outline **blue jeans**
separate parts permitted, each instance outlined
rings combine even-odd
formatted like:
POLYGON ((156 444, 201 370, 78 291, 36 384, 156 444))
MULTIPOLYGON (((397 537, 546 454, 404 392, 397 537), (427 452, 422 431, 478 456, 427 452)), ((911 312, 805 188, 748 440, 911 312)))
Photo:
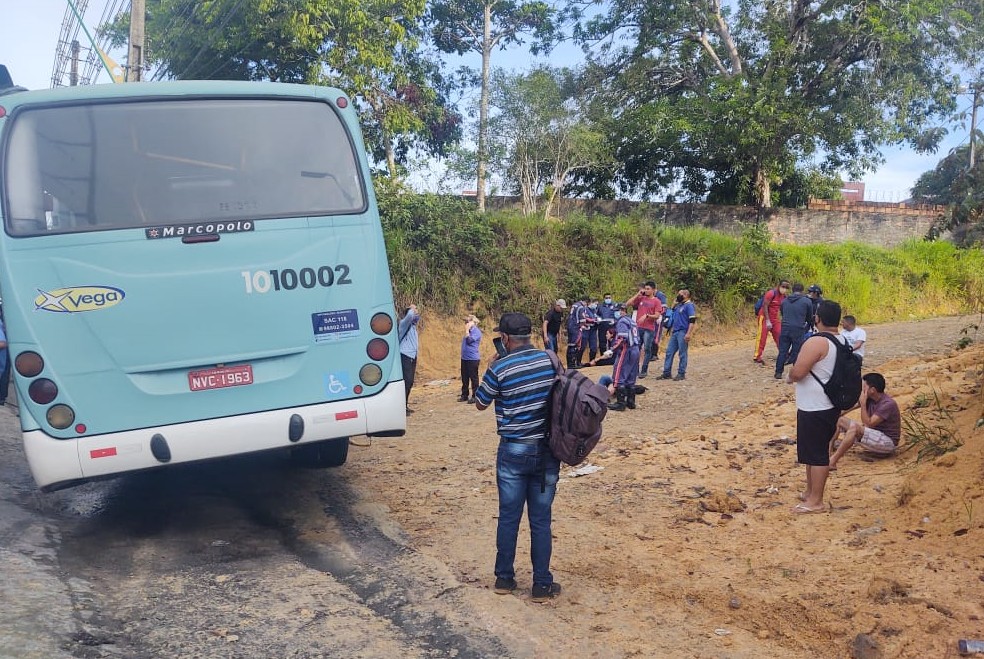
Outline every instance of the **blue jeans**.
POLYGON ((654 344, 655 330, 645 329, 639 328, 638 332, 641 344, 641 348, 644 356, 644 360, 641 369, 641 374, 648 374, 649 363, 652 357, 654 344))
POLYGON ((549 568, 552 550, 551 527, 551 509, 559 476, 559 462, 550 452, 548 446, 505 442, 501 440, 497 454, 497 483, 499 499, 499 517, 496 538, 497 551, 495 563, 495 576, 507 579, 515 578, 514 564, 519 527, 525 505, 527 509, 531 534, 531 554, 533 570, 533 585, 548 586, 554 582, 549 568))
POLYGON ((778 348, 779 353, 776 361, 775 374, 782 375, 785 365, 795 363, 802 343, 805 330, 801 328, 792 329, 782 328, 781 330, 778 348))
POLYGON ((555 353, 557 353, 558 345, 558 334, 547 332, 545 339, 545 349, 550 350, 555 353))
POLYGON ((671 333, 667 346, 663 370, 663 376, 669 376, 672 371, 672 366, 674 357, 679 350, 680 354, 678 368, 678 376, 685 376, 688 362, 688 351, 689 343, 683 339, 686 333, 683 329, 671 333))

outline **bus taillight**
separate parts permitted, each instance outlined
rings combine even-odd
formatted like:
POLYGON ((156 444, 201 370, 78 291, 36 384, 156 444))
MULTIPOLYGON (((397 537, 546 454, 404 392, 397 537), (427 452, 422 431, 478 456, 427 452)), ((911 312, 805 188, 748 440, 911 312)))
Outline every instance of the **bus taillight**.
POLYGON ((74 422, 75 418, 74 411, 69 406, 62 404, 57 404, 48 409, 46 416, 47 420, 50 426, 59 430, 67 428, 74 422))
POLYGON ((374 364, 366 364, 359 370, 359 377, 362 382, 368 386, 373 386, 379 383, 382 378, 382 371, 378 365, 374 364))
POLYGON ((389 345, 386 340, 379 338, 370 340, 367 346, 367 353, 370 358, 376 361, 380 361, 386 358, 389 353, 389 345))
POLYGON ((43 370, 44 364, 43 358, 35 352, 28 351, 18 354, 15 360, 15 368, 18 374, 28 378, 37 376, 43 370))
POLYGON ((375 314, 372 318, 370 324, 372 331, 378 335, 386 335, 393 329, 393 319, 388 314, 380 312, 375 314))
POLYGON ((55 399, 58 393, 58 389, 54 382, 45 378, 40 378, 30 383, 28 390, 29 396, 35 403, 43 405, 50 403, 55 399))

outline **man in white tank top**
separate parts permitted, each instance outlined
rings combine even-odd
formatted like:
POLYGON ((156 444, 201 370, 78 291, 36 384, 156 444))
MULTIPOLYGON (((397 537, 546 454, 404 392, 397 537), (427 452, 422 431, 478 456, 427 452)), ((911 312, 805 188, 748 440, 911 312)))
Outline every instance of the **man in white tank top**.
POLYGON ((801 503, 795 505, 791 511, 798 514, 826 511, 823 498, 826 481, 829 474, 829 441, 835 432, 841 412, 830 402, 817 378, 825 383, 832 375, 836 358, 836 350, 829 339, 818 334, 824 332, 837 336, 841 317, 841 309, 838 303, 824 299, 817 308, 815 319, 817 334, 805 340, 798 357, 785 381, 796 384, 797 422, 797 456, 800 463, 806 465, 806 489, 800 497, 801 503))

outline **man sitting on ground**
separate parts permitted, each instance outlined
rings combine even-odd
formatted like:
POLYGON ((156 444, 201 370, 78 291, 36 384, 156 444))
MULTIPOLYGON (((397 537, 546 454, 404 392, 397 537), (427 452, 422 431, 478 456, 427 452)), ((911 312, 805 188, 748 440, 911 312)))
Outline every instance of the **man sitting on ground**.
POLYGON ((831 446, 839 433, 844 433, 844 439, 830 457, 830 469, 834 469, 842 456, 857 442, 867 451, 884 456, 892 455, 896 451, 901 435, 901 419, 898 406, 892 397, 885 393, 886 381, 880 373, 867 373, 862 378, 862 391, 859 401, 861 413, 861 423, 842 416, 837 422, 837 431, 832 439, 831 446))

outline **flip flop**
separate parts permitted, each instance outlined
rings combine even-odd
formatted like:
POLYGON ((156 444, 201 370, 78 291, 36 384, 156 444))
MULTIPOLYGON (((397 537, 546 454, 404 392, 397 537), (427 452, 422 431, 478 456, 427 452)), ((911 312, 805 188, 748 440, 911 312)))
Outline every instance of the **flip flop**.
POLYGON ((826 513, 827 511, 826 507, 822 507, 817 509, 810 508, 802 504, 798 504, 792 507, 792 514, 805 514, 826 513))

